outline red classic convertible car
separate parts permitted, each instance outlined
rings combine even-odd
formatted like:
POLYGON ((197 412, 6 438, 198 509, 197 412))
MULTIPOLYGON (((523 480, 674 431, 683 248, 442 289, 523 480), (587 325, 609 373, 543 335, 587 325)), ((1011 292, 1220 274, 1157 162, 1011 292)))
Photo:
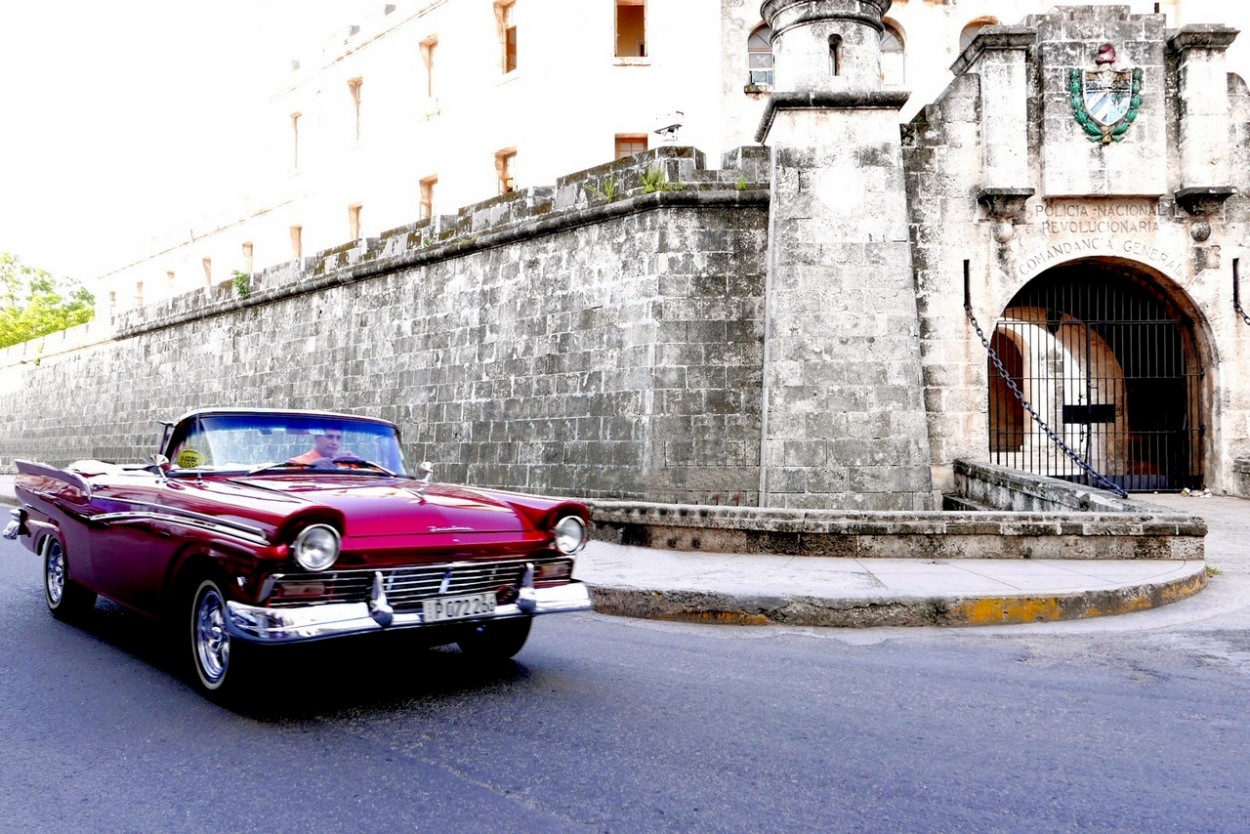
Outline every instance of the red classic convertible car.
POLYGON ((93 609, 98 594, 180 630, 179 649, 191 662, 192 680, 209 697, 223 698, 244 688, 241 681, 263 662, 264 646, 399 629, 425 629, 431 644, 455 642, 465 654, 497 659, 511 657, 523 647, 535 615, 590 609, 587 587, 572 578, 574 555, 586 544, 588 512, 583 503, 473 490, 433 483, 428 463, 413 476, 405 470, 396 425, 379 419, 329 413, 246 409, 195 410, 165 428, 158 452, 147 464, 121 465, 89 460, 61 469, 19 460, 16 491, 21 503, 3 533, 43 557, 46 602, 53 615, 64 620, 93 609))

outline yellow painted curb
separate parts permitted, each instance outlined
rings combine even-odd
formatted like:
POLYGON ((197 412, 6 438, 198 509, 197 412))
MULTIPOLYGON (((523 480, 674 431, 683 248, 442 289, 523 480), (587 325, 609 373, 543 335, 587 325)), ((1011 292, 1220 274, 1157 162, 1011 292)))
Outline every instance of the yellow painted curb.
POLYGON ((692 591, 667 591, 591 586, 594 608, 598 613, 649 619, 742 625, 781 624, 803 626, 853 628, 891 626, 987 626, 1061 621, 1131 613, 1159 607, 1196 594, 1206 586, 1208 575, 1204 565, 1195 572, 1171 581, 1110 589, 1035 596, 992 596, 969 598, 860 598, 824 599, 798 595, 765 597, 692 591))
POLYGON ((1191 596, 1204 588, 1208 579, 1205 568, 1193 575, 1170 583, 1145 585, 1121 590, 1085 592, 1068 596, 1058 595, 1039 597, 985 597, 951 604, 947 613, 952 624, 993 625, 1047 622, 1124 614, 1151 609, 1191 596))

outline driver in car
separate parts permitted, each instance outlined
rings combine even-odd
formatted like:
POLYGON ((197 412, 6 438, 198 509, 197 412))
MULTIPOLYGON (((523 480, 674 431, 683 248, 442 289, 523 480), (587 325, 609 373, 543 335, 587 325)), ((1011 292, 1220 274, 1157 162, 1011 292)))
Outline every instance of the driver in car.
POLYGON ((339 453, 343 438, 343 431, 341 427, 328 427, 324 429, 313 429, 313 448, 301 455, 289 459, 289 463, 313 465, 318 461, 324 459, 333 460, 339 453))

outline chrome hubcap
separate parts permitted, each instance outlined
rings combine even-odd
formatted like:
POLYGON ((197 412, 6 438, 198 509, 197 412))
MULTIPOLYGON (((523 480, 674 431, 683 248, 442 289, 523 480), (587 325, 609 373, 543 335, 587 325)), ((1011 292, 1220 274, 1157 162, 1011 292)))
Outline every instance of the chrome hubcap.
POLYGON ((213 686, 219 683, 224 678, 229 662, 230 639, 225 627, 225 608, 223 599, 215 587, 209 586, 203 589, 198 599, 195 612, 195 648, 199 667, 206 684, 213 686))
POLYGON ((64 552, 58 541, 51 540, 48 548, 46 560, 46 588, 49 603, 54 607, 59 604, 63 596, 66 578, 64 552))

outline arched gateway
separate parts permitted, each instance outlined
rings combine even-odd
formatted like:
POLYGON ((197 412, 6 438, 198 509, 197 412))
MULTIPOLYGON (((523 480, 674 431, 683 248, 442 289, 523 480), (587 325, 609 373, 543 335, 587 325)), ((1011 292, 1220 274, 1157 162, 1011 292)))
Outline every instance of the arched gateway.
POLYGON ((1204 485, 1204 365, 1189 300, 1169 279, 1141 264, 1111 259, 1086 259, 1057 266, 1032 279, 1008 302, 990 343, 1006 374, 989 359, 989 446, 992 462, 1033 473, 1086 483, 1086 469, 1065 454, 1026 410, 1023 400, 1081 461, 1116 485, 1130 491, 1177 490, 1204 485))

